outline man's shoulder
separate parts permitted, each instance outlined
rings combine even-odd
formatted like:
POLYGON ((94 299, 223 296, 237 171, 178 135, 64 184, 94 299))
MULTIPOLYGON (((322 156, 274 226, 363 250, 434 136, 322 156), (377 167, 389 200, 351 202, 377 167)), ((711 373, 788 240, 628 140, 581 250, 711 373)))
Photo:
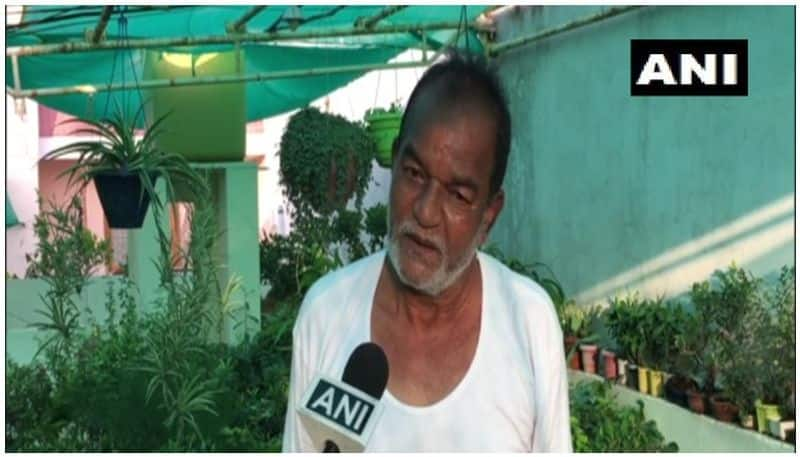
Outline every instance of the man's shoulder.
POLYGON ((334 315, 340 315, 346 306, 351 305, 362 299, 363 287, 360 283, 366 280, 369 272, 376 268, 380 268, 383 251, 379 251, 369 256, 360 259, 327 273, 318 279, 309 289, 305 295, 298 314, 297 325, 303 325, 308 320, 323 321, 327 320, 334 315))
POLYGON ((511 318, 521 323, 534 324, 538 326, 545 324, 550 327, 560 330, 560 326, 554 304, 546 290, 532 279, 514 271, 504 264, 487 253, 481 252, 481 262, 487 266, 487 270, 491 271, 494 283, 488 286, 494 289, 491 293, 497 298, 503 301, 509 309, 506 310, 511 318))

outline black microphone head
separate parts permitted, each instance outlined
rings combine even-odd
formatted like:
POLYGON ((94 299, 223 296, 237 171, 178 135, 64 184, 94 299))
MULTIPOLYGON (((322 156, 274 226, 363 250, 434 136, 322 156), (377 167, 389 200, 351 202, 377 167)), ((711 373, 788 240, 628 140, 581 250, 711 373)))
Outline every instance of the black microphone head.
POLYGON ((359 345, 353 352, 349 358, 344 370, 342 381, 370 395, 375 398, 380 399, 386 387, 388 381, 389 371, 388 360, 383 350, 376 344, 371 342, 367 342, 359 345))

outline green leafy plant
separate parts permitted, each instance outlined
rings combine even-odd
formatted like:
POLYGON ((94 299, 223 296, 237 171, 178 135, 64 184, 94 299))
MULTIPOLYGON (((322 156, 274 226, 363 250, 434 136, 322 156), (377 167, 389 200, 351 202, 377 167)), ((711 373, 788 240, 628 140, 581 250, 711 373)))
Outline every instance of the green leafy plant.
POLYGON ((375 144, 361 124, 350 122, 340 116, 323 113, 312 106, 299 111, 290 118, 280 142, 280 179, 285 188, 285 195, 292 204, 297 214, 316 213, 327 214, 337 208, 342 208, 354 193, 356 198, 356 208, 360 208, 371 174, 372 166, 371 162, 375 152, 375 144))
POLYGON ((105 240, 99 240, 91 231, 86 228, 82 201, 78 195, 74 195, 66 205, 57 205, 52 202, 47 202, 39 195, 39 212, 34 219, 34 233, 38 240, 37 250, 32 254, 24 255, 28 264, 26 274, 27 278, 45 278, 54 288, 79 294, 84 283, 100 266, 110 262, 112 253, 110 243, 105 240))
POLYGON ((83 118, 69 119, 63 123, 79 123, 87 126, 76 129, 75 133, 98 138, 94 140, 84 140, 68 144, 47 153, 42 159, 54 159, 77 154, 77 161, 60 175, 69 175, 70 182, 76 181, 85 186, 95 177, 102 174, 115 173, 125 176, 130 175, 138 176, 142 184, 142 197, 146 191, 156 204, 161 205, 161 200, 155 189, 155 178, 161 176, 167 183, 168 192, 172 193, 172 179, 180 180, 192 187, 207 185, 181 155, 161 150, 157 146, 156 139, 161 133, 160 126, 166 115, 155 120, 152 124, 145 127, 141 139, 137 139, 135 126, 144 115, 144 103, 131 119, 123 110, 118 108, 109 116, 98 120, 83 118))
POLYGON ((372 207, 366 209, 365 214, 365 231, 369 236, 369 251, 374 252, 382 248, 386 237, 388 233, 388 215, 387 206, 379 203, 372 207))
POLYGON ((667 443, 652 420, 647 420, 644 415, 644 406, 641 400, 637 401, 637 407, 621 406, 617 404, 609 384, 600 382, 587 382, 583 381, 570 387, 570 401, 571 427, 574 452, 678 452, 678 446, 673 442, 667 443))
POLYGON ((646 312, 647 301, 640 298, 638 294, 634 293, 621 297, 614 297, 609 300, 609 306, 604 313, 604 322, 617 347, 617 351, 620 356, 641 366, 646 363, 645 356, 646 352, 644 331, 640 325, 646 312))
POLYGON ((530 278, 545 289, 556 307, 557 312, 561 313, 563 307, 568 304, 563 288, 552 271, 546 264, 539 262, 525 263, 519 259, 509 258, 502 252, 496 244, 491 244, 481 249, 486 253, 494 257, 498 260, 505 264, 514 271, 530 278))

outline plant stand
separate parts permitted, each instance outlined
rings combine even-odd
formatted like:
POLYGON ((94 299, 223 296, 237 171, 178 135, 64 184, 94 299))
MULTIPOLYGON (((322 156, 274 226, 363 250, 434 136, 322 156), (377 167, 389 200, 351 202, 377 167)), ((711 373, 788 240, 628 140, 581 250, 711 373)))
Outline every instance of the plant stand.
MULTIPOLYGON (((260 329, 260 287, 258 237, 257 168, 255 164, 247 162, 220 162, 222 163, 192 164, 193 169, 210 170, 213 201, 218 227, 222 232, 217 242, 220 273, 218 280, 222 289, 233 275, 240 277, 249 309, 234 313, 233 319, 227 318, 224 327, 225 342, 232 344, 240 342, 244 335, 245 324, 234 329, 234 323, 246 321, 247 331, 252 334, 260 329)), ((128 270, 140 293, 142 311, 154 310, 159 284, 159 276, 153 262, 159 258, 159 248, 154 211, 150 210, 147 215, 141 229, 128 231, 128 270)), ((165 194, 164 180, 159 179, 156 188, 163 199, 165 194)), ((169 234, 169 214, 165 210, 161 222, 169 234)), ((182 201, 180 194, 174 200, 182 201)))

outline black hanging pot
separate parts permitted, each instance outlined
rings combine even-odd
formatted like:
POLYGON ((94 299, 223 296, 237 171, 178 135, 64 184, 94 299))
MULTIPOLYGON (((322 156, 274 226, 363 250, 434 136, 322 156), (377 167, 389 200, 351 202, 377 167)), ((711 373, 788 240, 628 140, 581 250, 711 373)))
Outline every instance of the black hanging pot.
MULTIPOLYGON (((94 175, 94 183, 109 226, 114 229, 132 229, 141 228, 150 203, 150 196, 147 191, 142 192, 144 187, 138 174, 115 172, 105 172, 94 175)), ((150 173, 151 180, 154 185, 158 174, 150 173)))

